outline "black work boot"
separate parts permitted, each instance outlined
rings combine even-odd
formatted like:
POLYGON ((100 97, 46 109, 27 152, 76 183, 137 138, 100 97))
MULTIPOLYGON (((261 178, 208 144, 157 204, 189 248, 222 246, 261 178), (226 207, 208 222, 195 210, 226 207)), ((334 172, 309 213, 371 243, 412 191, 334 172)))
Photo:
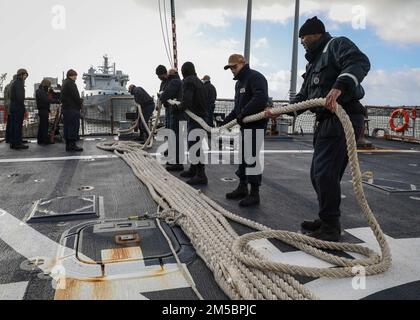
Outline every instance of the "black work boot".
POLYGON ((72 142, 66 141, 66 150, 67 152, 71 152, 73 151, 72 148, 72 142))
POLYGON ((246 198, 249 195, 247 183, 242 181, 241 181, 238 187, 233 192, 226 194, 226 198, 232 200, 238 200, 246 198))
POLYGON ((10 145, 10 148, 14 150, 25 150, 29 149, 29 147, 25 145, 21 144, 19 145, 10 145))
POLYGON ((259 205, 260 203, 259 186, 257 185, 251 185, 251 191, 249 195, 246 198, 239 202, 239 205, 242 207, 249 207, 259 205))
POLYGON ((323 222, 319 219, 312 221, 304 221, 301 225, 301 227, 302 231, 307 232, 312 232, 316 231, 321 227, 322 223, 323 222))
POLYGON ((197 172, 196 176, 187 181, 187 184, 194 186, 195 185, 207 185, 208 183, 208 179, 205 172, 205 166, 200 164, 201 165, 197 165, 197 172))
POLYGON ((66 143, 66 151, 69 152, 82 152, 83 150, 83 148, 78 147, 74 141, 70 141, 66 143))
POLYGON ((308 236, 315 238, 319 240, 335 242, 339 242, 341 239, 341 225, 339 221, 340 220, 335 220, 331 221, 322 221, 319 229, 313 232, 308 234, 308 236))
POLYGON ((191 165, 189 169, 189 170, 183 172, 179 175, 183 178, 193 178, 197 173, 197 166, 195 165, 191 165))
POLYGON ((169 164, 166 166, 166 170, 169 172, 177 172, 182 171, 184 170, 184 166, 181 164, 169 164))
POLYGON ((78 152, 83 152, 84 149, 76 145, 76 143, 74 143, 73 147, 73 151, 78 152))

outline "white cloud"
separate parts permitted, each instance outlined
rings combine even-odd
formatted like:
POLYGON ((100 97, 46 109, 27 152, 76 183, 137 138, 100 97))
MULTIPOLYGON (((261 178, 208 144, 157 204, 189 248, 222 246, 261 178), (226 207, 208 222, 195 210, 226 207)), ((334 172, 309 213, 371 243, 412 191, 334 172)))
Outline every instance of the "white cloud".
POLYGON ((253 45, 253 48, 257 49, 262 48, 267 48, 268 46, 268 42, 267 38, 264 37, 264 38, 257 39, 253 45))
POLYGON ((390 105, 394 106, 409 105, 420 105, 420 96, 419 92, 420 86, 420 68, 408 68, 392 72, 388 72, 383 70, 372 71, 365 80, 363 86, 365 87, 366 95, 364 102, 371 105, 390 105))
MULTIPOLYGON (((407 0, 403 1, 387 0, 376 1, 368 0, 308 0, 301 2, 301 17, 307 17, 315 15, 326 14, 332 22, 350 24, 358 18, 358 10, 354 11, 358 7, 366 10, 366 19, 367 25, 374 28, 379 36, 384 40, 403 44, 420 43, 420 34, 417 30, 418 18, 420 11, 420 0, 407 0)), ((177 1, 177 11, 181 19, 187 17, 199 25, 206 24, 222 27, 226 26, 226 17, 237 17, 246 18, 246 1, 235 0, 227 2, 223 0, 202 1, 192 0, 177 1), (200 19, 194 19, 194 15, 189 12, 195 12, 199 13, 201 9, 205 9, 209 14, 200 15, 200 19)), ((294 17, 294 0, 260 0, 253 2, 253 19, 285 24, 289 19, 294 17)), ((140 5, 156 8, 157 4, 153 1, 145 0, 136 0, 140 5)), ((332 25, 332 31, 338 25, 332 25)))
MULTIPOLYGON (((2 40, 4 47, 0 61, 0 73, 8 72, 10 77, 19 67, 29 68, 28 95, 32 94, 32 83, 38 82, 45 76, 61 77, 61 73, 72 67, 81 74, 91 66, 99 64, 104 53, 108 53, 117 66, 130 75, 131 82, 142 86, 153 95, 160 84, 154 72, 158 64, 168 64, 165 56, 156 1, 113 1, 104 6, 100 0, 63 0, 67 15, 67 30, 54 32, 51 27, 51 8, 56 4, 56 0, 46 0, 42 2, 5 0, 0 2, 0 12, 9 12, 0 19, 0 30, 8 30, 13 25, 13 32, 4 32, 2 40), (15 23, 18 16, 25 23, 15 23)), ((185 0, 177 2, 178 34, 180 64, 188 60, 195 62, 199 75, 209 74, 218 89, 220 98, 232 98, 234 93, 234 82, 231 72, 222 70, 230 54, 243 52, 243 37, 237 38, 228 25, 238 17, 245 18, 246 1, 210 1, 185 0), (224 29, 229 32, 229 36, 208 37, 207 26, 224 34, 224 29)), ((367 4, 368 25, 376 25, 383 38, 412 42, 420 36, 413 21, 420 2, 410 0, 396 4, 392 1, 343 0, 333 2, 341 5, 332 8, 331 1, 302 1, 302 14, 309 16, 330 10, 334 26, 351 22, 348 5, 367 4)), ((419 104, 419 69, 405 69, 397 72, 372 71, 365 82, 367 95, 366 100, 369 104, 419 104)), ((254 0, 254 14, 257 18, 280 22, 293 14, 293 0, 254 0)), ((270 86, 270 95, 277 99, 287 98, 290 85, 290 73, 286 67, 279 67, 266 73, 270 86)), ((273 62, 261 49, 256 56, 252 56, 252 67, 266 69, 269 65, 273 68, 273 62)), ((253 45, 262 49, 269 42, 263 35, 253 45)), ((84 86, 79 79, 79 90, 84 86)))
MULTIPOLYGON (((269 89, 270 95, 276 99, 285 100, 289 99, 290 86, 291 78, 291 72, 288 70, 281 70, 267 75, 267 79, 269 83, 269 89)), ((298 93, 304 80, 300 77, 298 77, 298 82, 297 89, 298 93)), ((304 73, 304 70, 299 70, 298 74, 300 75, 304 73)))
POLYGON ((267 62, 263 61, 259 58, 251 54, 250 60, 251 58, 251 64, 253 68, 265 68, 269 66, 269 64, 267 62))
MULTIPOLYGON (((381 70, 374 71, 370 73, 363 83, 366 92, 366 96, 362 103, 369 105, 376 105, 381 106, 385 105, 398 106, 406 105, 407 106, 420 106, 420 96, 419 92, 420 86, 420 68, 407 68, 405 69, 392 72, 381 70)), ((288 99, 290 87, 290 71, 286 70, 279 70, 266 76, 269 83, 270 96, 275 97, 275 99, 286 100, 288 99)), ((299 76, 297 89, 298 93, 303 83, 303 78, 299 76)), ((298 75, 304 74, 304 70, 299 70, 298 75)))

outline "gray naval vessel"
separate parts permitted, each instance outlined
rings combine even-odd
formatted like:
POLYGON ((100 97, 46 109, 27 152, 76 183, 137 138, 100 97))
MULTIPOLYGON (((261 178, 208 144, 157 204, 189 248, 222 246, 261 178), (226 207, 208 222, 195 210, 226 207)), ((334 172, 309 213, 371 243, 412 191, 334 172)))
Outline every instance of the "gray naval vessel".
MULTIPOLYGON (((153 217, 159 209, 147 186, 138 180, 129 166, 113 153, 98 149, 97 144, 106 141, 118 141, 118 136, 102 134, 103 126, 98 126, 96 132, 80 137, 84 152, 78 155, 66 153, 63 145, 58 143, 47 147, 38 146, 31 133, 26 133, 31 142, 29 151, 16 152, 3 142, 0 149, 0 300, 198 300, 197 290, 205 300, 228 300, 227 296, 216 281, 215 277, 182 229, 172 221, 161 221, 162 229, 153 217)), ((371 142, 359 148, 359 159, 364 178, 364 188, 367 199, 388 241, 393 259, 391 268, 387 272, 356 281, 352 278, 331 279, 320 277, 295 277, 319 299, 348 300, 420 300, 420 143, 419 119, 413 119, 404 135, 391 134, 388 119, 394 108, 370 107, 366 133, 371 142), (385 132, 386 139, 379 132, 385 132)), ((236 187, 235 165, 226 163, 208 165, 209 184, 200 191, 230 212, 277 230, 298 231, 301 221, 316 218, 318 201, 310 183, 309 172, 313 152, 312 137, 314 123, 312 114, 303 114, 296 119, 284 118, 277 127, 272 127, 265 143, 265 170, 262 191, 262 204, 256 208, 239 208, 238 203, 226 200, 225 195, 236 187)), ((342 182, 343 241, 363 245, 378 252, 377 244, 356 200, 348 169, 342 182)), ((330 264, 279 241, 260 240, 251 245, 269 260, 312 267, 333 268, 330 264)), ((216 112, 220 117, 232 108, 232 101, 219 100, 216 112)), ((230 225, 240 236, 254 231, 248 227, 231 221, 230 225)), ((149 151, 152 156, 157 156, 160 143, 156 143, 149 151)), ((235 150, 228 144, 221 151, 225 154, 234 154, 235 150)), ((352 259, 358 255, 342 252, 336 254, 352 259)), ((0 136, 4 134, 4 126, 0 123, 0 136)), ((180 181, 179 173, 173 176, 180 181)))
POLYGON ((131 96, 127 88, 127 84, 130 80, 128 75, 119 70, 116 70, 116 65, 114 62, 111 66, 107 55, 103 55, 103 64, 95 69, 94 67, 90 67, 87 73, 82 74, 85 85, 84 90, 81 95, 84 101, 84 105, 85 119, 89 121, 109 121, 111 115, 113 115, 113 120, 118 122, 125 119, 125 107, 130 101, 131 96), (117 100, 115 99, 111 100, 110 97, 114 98, 119 97, 128 98, 117 100))

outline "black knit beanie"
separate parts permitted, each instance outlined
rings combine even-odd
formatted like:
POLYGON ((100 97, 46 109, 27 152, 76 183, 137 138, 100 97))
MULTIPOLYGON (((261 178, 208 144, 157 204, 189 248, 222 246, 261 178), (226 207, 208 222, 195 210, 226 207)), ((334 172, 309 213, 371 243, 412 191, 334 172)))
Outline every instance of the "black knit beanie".
POLYGON ((166 67, 162 65, 159 65, 156 69, 156 75, 158 76, 163 75, 167 75, 168 72, 166 67))
POLYGON ((194 64, 190 62, 185 62, 187 63, 184 63, 181 70, 182 72, 183 77, 185 78, 189 76, 197 76, 194 64))
POLYGON ((317 16, 313 17, 314 18, 309 19, 304 23, 299 32, 299 36, 300 38, 307 35, 318 34, 322 34, 326 33, 325 25, 324 25, 322 21, 317 18, 317 16))

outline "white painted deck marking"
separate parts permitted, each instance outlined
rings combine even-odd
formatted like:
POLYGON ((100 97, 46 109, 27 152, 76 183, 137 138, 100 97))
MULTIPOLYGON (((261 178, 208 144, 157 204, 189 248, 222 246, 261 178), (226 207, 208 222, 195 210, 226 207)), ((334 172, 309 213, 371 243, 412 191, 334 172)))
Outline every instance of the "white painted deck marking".
MULTIPOLYGON (((366 277, 366 290, 353 290, 352 285, 352 279, 318 279, 305 285, 322 299, 332 299, 336 300, 347 299, 361 299, 378 292, 394 287, 420 280, 420 256, 415 253, 420 252, 420 238, 406 239, 397 240, 387 236, 393 256, 393 264, 391 270, 381 275, 366 277)), ((111 299, 144 299, 141 293, 171 289, 189 287, 185 280, 175 265, 165 265, 165 273, 159 275, 159 267, 146 268, 138 279, 134 273, 131 280, 119 278, 123 272, 134 268, 139 271, 140 261, 131 263, 111 264, 106 266, 107 281, 112 289, 111 299)), ((0 208, 0 238, 17 252, 27 258, 40 257, 54 259, 58 249, 64 250, 66 255, 74 254, 74 250, 63 247, 38 232, 0 208)), ((298 251, 283 253, 266 240, 254 241, 252 246, 274 261, 313 267, 331 267, 330 264, 302 252, 298 251)), ((378 252, 379 248, 371 230, 367 228, 345 230, 364 242, 364 245, 378 252)), ((0 285, 0 295, 3 291, 3 296, 21 296, 28 283, 0 285)), ((69 257, 63 260, 63 264, 73 277, 79 272, 84 278, 86 271, 80 270, 87 265, 76 264, 74 258, 69 257), (72 269, 71 264, 72 259, 74 264, 72 269)), ((97 276, 98 269, 92 264, 91 276, 97 276)), ((85 293, 81 292, 80 298, 85 298, 90 287, 86 284, 85 293)), ((52 270, 48 264, 40 266, 40 270, 52 270)))
MULTIPOLYGON (((384 290, 413 282, 420 281, 420 256, 414 253, 420 252, 420 238, 406 239, 397 240, 390 237, 386 236, 390 246, 393 257, 393 263, 391 269, 386 273, 379 275, 366 277, 366 290, 354 290, 352 286, 353 278, 337 279, 331 279, 321 278, 304 285, 315 294, 322 299, 331 300, 358 300, 384 290)), ((268 259, 277 262, 319 268, 331 267, 333 266, 321 260, 300 251, 283 253, 267 240, 259 240, 250 243, 255 248, 260 252, 268 259)), ((363 241, 362 245, 379 252, 381 252, 372 232, 370 228, 359 228, 355 229, 345 230, 349 233, 363 241)), ((348 253, 356 258, 361 258, 356 254, 348 253)))
POLYGON ((28 282, 16 282, 18 283, 14 283, 4 284, 0 285, 0 301, 7 300, 13 301, 18 300, 23 300, 26 289, 28 285, 28 282))
MULTIPOLYGON (((374 276, 370 276, 366 278, 366 290, 354 290, 352 287, 352 279, 329 279, 321 278, 305 285, 322 299, 335 300, 354 300, 361 299, 381 291, 420 280, 420 245, 420 238, 404 239, 395 239, 385 236, 390 246, 393 260, 391 269, 386 273, 374 276)), ((366 246, 380 253, 379 247, 370 228, 359 228, 357 229, 345 230, 349 233, 363 241, 366 246)))
MULTIPOLYGON (((0 163, 20 163, 43 162, 54 162, 58 161, 81 160, 101 160, 114 159, 119 158, 115 155, 95 155, 93 156, 81 156, 59 157, 40 158, 0 159, 0 163)), ((419 154, 420 151, 414 150, 359 150, 358 153, 367 154, 379 153, 388 154, 400 153, 401 154, 419 154)), ((315 150, 311 150, 264 150, 262 154, 313 154, 315 150)), ((208 150, 203 152, 206 154, 232 154, 230 155, 238 154, 238 151, 234 151, 230 150, 222 151, 215 150, 215 151, 208 150)), ((152 157, 162 156, 162 154, 156 153, 150 153, 152 157)), ((188 155, 188 152, 185 154, 188 155)))
POLYGON ((60 157, 38 158, 28 158, 0 159, 0 163, 21 163, 42 162, 52 162, 59 161, 80 160, 102 160, 118 158, 116 155, 97 155, 95 156, 80 156, 60 157))
MULTIPOLYGON (((64 266, 65 274, 72 280, 77 281, 77 285, 84 287, 79 298, 84 299, 90 290, 91 286, 82 280, 85 279, 94 279, 102 276, 101 266, 94 264, 84 264, 75 258, 75 250, 64 247, 45 236, 5 211, 0 208, 0 239, 21 255, 29 259, 36 257, 42 257, 47 262, 39 267, 42 271, 47 272, 51 271, 55 267, 64 266), (55 261, 58 257, 59 261, 55 261)), ((159 266, 155 266, 145 267, 143 260, 137 262, 117 263, 105 264, 105 273, 106 277, 102 279, 100 287, 93 288, 101 290, 102 287, 108 288, 112 288, 112 294, 106 296, 109 298, 114 299, 129 299, 128 294, 132 294, 134 299, 146 299, 139 293, 190 287, 177 265, 173 264, 164 265, 164 270, 159 266), (131 283, 128 287, 126 283, 131 283)), ((71 296, 75 298, 79 296, 71 290, 71 296)), ((82 256, 83 260, 87 261, 89 258, 82 256)), ((62 291, 60 297, 64 297, 62 291)), ((13 294, 13 289, 9 294, 13 294)), ((91 300, 95 296, 90 296, 91 300)), ((3 288, 0 286, 1 293, 3 288)), ((6 289, 10 287, 3 287, 6 289)))

